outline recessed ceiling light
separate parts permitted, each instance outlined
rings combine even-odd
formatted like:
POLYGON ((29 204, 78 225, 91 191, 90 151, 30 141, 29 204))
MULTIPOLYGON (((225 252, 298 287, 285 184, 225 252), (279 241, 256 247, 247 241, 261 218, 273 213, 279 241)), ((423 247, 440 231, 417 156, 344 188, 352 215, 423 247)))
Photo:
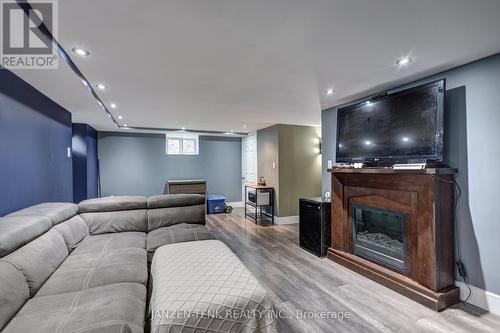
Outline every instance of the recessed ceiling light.
POLYGON ((125 124, 122 126, 126 127, 129 125, 125 124))
POLYGON ((336 90, 329 88, 331 89, 326 90, 326 94, 328 95, 332 95, 335 91, 336 90))
POLYGON ((88 56, 89 54, 89 52, 80 48, 73 48, 72 51, 78 55, 83 56, 88 56))
POLYGON ((247 128, 247 125, 245 124, 242 126, 245 128, 247 128))
POLYGON ((95 86, 100 90, 105 90, 107 88, 104 84, 100 83, 95 86))
POLYGON ((118 106, 114 103, 112 103, 111 102, 110 107, 114 109, 115 108, 118 106))
POLYGON ((397 65, 402 66, 409 64, 412 60, 412 59, 408 57, 405 57, 398 59, 396 62, 397 65))
POLYGON ((120 120, 124 119, 123 118, 123 116, 119 115, 118 118, 120 120))
POLYGON ((365 104, 367 105, 371 105, 371 101, 366 101, 365 104))

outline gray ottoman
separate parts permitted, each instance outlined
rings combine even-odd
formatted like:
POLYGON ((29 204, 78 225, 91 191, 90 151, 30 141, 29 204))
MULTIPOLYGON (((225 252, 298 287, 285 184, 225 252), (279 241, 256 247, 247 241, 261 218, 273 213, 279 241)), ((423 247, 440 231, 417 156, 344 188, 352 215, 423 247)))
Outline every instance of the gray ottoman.
POLYGON ((192 332, 197 331, 220 332, 276 332, 275 323, 273 316, 273 308, 266 291, 251 274, 237 257, 221 242, 217 240, 200 240, 202 241, 180 243, 161 246, 155 252, 151 266, 152 290, 150 305, 152 333, 169 332, 192 332))

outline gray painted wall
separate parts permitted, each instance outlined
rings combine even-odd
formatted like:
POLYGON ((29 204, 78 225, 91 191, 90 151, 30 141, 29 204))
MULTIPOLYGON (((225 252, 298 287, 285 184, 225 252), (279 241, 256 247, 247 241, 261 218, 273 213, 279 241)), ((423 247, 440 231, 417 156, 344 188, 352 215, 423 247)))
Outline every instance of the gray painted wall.
POLYGON ((320 127, 289 125, 280 124, 278 128, 279 158, 279 184, 280 192, 278 205, 280 217, 293 216, 299 216, 299 199, 306 197, 316 197, 321 196, 322 187, 321 182, 322 176, 320 146, 319 148, 320 127))
POLYGON ((319 153, 319 142, 320 132, 318 127, 278 124, 257 131, 257 153, 258 177, 264 177, 267 185, 273 186, 275 190, 275 216, 281 217, 294 216, 298 215, 299 198, 306 197, 315 197, 321 195, 321 157, 319 153), (272 167, 275 162, 275 168, 272 167))
MULTIPOLYGON (((436 75, 407 85, 410 86, 442 78, 447 78, 445 126, 445 157, 448 164, 459 169, 457 180, 463 192, 457 204, 456 223, 460 235, 457 243, 460 247, 461 256, 466 268, 468 279, 471 284, 496 294, 500 294, 500 269, 498 256, 500 229, 498 209, 500 194, 500 182, 497 176, 497 170, 500 161, 500 54, 498 54, 436 75)), ((330 175, 326 172, 327 160, 334 158, 336 132, 336 114, 338 107, 322 111, 323 159, 323 192, 330 191, 330 175)))
POLYGON ((257 131, 257 169, 258 175, 257 179, 264 176, 266 183, 266 185, 273 186, 275 190, 275 215, 279 217, 279 204, 278 206, 279 198, 279 161, 278 138, 278 125, 274 125, 257 131), (271 167, 273 162, 275 163, 275 168, 271 167))
POLYGON ((107 132, 99 132, 98 149, 101 177, 101 190, 103 196, 114 195, 141 195, 148 196, 162 193, 167 180, 190 179, 207 179, 209 194, 223 194, 229 202, 241 202, 241 138, 233 138, 200 136, 199 147, 200 154, 195 156, 174 156, 165 154, 165 136, 160 134, 142 134, 107 132))

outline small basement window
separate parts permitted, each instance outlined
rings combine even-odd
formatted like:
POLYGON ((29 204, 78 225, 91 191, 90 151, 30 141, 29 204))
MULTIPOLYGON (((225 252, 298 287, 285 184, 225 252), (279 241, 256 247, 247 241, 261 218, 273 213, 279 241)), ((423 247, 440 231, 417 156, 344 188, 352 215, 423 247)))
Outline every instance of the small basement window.
POLYGON ((199 153, 198 149, 199 145, 198 140, 198 135, 187 134, 175 133, 166 133, 166 155, 198 155, 199 153))

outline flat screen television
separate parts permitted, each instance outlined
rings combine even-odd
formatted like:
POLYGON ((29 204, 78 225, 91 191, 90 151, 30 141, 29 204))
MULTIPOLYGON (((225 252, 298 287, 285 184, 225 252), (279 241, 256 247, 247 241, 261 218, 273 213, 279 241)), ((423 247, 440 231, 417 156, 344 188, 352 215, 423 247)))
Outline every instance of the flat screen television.
POLYGON ((369 165, 377 165, 423 161, 440 163, 443 159, 443 124, 445 79, 406 89, 382 94, 338 110, 337 121, 336 163, 365 163, 369 165))

